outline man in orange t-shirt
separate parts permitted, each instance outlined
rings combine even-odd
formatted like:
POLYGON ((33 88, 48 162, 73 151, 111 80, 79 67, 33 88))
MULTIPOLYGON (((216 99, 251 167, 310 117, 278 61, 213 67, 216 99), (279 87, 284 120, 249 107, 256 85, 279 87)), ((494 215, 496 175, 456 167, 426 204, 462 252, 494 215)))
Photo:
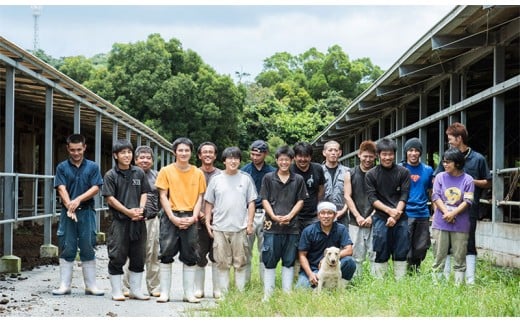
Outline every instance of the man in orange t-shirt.
POLYGON ((176 161, 160 170, 155 184, 160 193, 160 202, 165 214, 161 217, 160 234, 160 276, 161 294, 156 302, 168 302, 171 286, 172 264, 177 253, 180 253, 179 258, 183 265, 183 281, 184 295, 183 300, 192 303, 197 303, 201 301, 194 294, 194 283, 196 268, 199 256, 197 250, 198 236, 196 223, 198 219, 206 186, 205 178, 203 172, 195 166, 189 163, 194 147, 190 139, 182 137, 173 141, 173 149, 176 161))

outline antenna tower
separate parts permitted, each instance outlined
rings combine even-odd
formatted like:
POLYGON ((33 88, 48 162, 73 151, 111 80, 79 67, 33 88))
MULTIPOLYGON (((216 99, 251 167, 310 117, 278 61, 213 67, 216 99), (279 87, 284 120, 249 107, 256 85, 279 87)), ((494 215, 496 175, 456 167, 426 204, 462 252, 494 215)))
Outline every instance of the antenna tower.
POLYGON ((34 5, 32 7, 31 5, 33 15, 34 25, 34 30, 33 47, 33 51, 36 52, 39 48, 39 16, 41 15, 42 7, 43 6, 34 5))

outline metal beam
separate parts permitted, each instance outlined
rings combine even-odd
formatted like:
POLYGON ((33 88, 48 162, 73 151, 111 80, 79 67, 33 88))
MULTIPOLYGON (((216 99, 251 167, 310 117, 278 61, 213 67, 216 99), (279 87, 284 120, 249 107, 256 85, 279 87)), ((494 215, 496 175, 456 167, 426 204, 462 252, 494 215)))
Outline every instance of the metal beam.
POLYGON ((399 77, 420 76, 428 76, 440 74, 446 72, 441 63, 436 64, 432 65, 421 64, 423 65, 416 64, 410 65, 403 65, 399 67, 399 77))
POLYGON ((491 32, 487 33, 481 33, 470 35, 463 36, 441 35, 436 35, 431 38, 432 50, 460 49, 476 48, 484 46, 494 45, 497 41, 496 33, 491 32))
MULTIPOLYGON (((504 127, 505 123, 505 94, 501 94, 493 97, 493 121, 492 138, 493 142, 492 157, 492 169, 503 169, 505 166, 504 150, 505 144, 505 131, 504 127)), ((505 75, 505 50, 503 46, 497 46, 494 51, 493 74, 493 83, 496 84, 504 81, 505 75)), ((503 201, 504 197, 504 177, 500 176, 494 175, 492 185, 492 203, 498 206, 498 201, 503 201)), ((504 211, 502 207, 492 207, 492 222, 503 222, 504 211)))
POLYGON ((396 86, 380 86, 376 88, 376 94, 378 97, 388 95, 400 95, 414 93, 420 92, 420 91, 416 85, 398 85, 396 86))
MULTIPOLYGON (((4 173, 14 173, 14 145, 15 111, 15 69, 10 66, 6 66, 5 102, 4 157, 4 173)), ((14 177, 6 176, 3 187, 4 220, 13 219, 15 218, 15 200, 14 177)), ((4 234, 3 241, 3 252, 4 256, 10 256, 13 252, 13 222, 3 224, 3 230, 4 234)))
MULTIPOLYGON (((99 112, 109 117, 109 119, 116 120, 122 124, 127 128, 134 130, 137 133, 142 133, 145 137, 149 137, 167 150, 166 143, 163 143, 149 135, 145 132, 129 123, 131 122, 142 128, 148 127, 121 110, 114 111, 110 110, 108 111, 101 108, 95 104, 91 103, 91 101, 98 102, 98 101, 103 103, 103 105, 110 106, 110 103, 101 98, 97 98, 93 99, 94 94, 85 98, 69 90, 48 78, 47 78, 18 62, 5 55, 0 53, 0 61, 2 61, 8 65, 13 67, 37 81, 56 90, 64 95, 97 112, 99 112)), ((154 132, 151 128, 146 130, 150 132, 154 132)), ((167 141, 163 137, 162 140, 167 141)), ((118 109, 114 107, 113 110, 118 109)))
MULTIPOLYGON (((54 91, 52 87, 46 87, 45 104, 45 136, 44 140, 45 144, 44 153, 45 158, 44 167, 44 175, 54 175, 53 162, 53 99, 54 91)), ((55 212, 55 198, 52 179, 44 179, 44 214, 50 214, 55 212)), ((44 245, 50 245, 52 242, 52 218, 47 216, 44 220, 44 245)))

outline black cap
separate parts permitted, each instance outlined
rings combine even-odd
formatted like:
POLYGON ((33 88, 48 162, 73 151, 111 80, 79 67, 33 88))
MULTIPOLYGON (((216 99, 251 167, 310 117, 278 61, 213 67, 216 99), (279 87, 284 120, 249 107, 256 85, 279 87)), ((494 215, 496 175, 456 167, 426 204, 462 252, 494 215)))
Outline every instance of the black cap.
POLYGON ((261 152, 261 153, 269 151, 268 150, 268 146, 266 142, 262 140, 255 140, 251 145, 250 149, 253 151, 261 152))

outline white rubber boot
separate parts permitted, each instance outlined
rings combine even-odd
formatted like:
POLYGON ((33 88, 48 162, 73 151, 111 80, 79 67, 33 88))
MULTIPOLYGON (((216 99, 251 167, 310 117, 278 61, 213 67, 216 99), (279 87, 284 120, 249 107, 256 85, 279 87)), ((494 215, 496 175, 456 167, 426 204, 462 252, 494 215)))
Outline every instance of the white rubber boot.
POLYGON ((205 277, 205 267, 198 266, 197 265, 195 269, 194 288, 194 296, 198 298, 202 298, 204 297, 205 277))
POLYGON ((353 278, 357 277, 361 277, 362 276, 363 268, 363 263, 356 261, 356 269, 354 273, 353 278))
POLYGON ((123 267, 123 271, 124 273, 122 279, 122 288, 123 294, 125 297, 129 297, 130 295, 130 285, 129 280, 130 282, 129 264, 129 260, 128 258, 123 267))
POLYGON ((246 277, 246 281, 249 282, 251 281, 251 277, 252 265, 251 263, 247 264, 246 263, 245 269, 246 277))
POLYGON ((230 279, 230 273, 229 269, 221 269, 217 268, 217 276, 219 281, 218 284, 220 287, 221 294, 221 298, 225 297, 229 289, 230 279))
POLYGON ((129 297, 132 299, 145 300, 149 300, 150 296, 143 294, 142 289, 142 284, 143 272, 137 272, 129 271, 129 278, 130 290, 129 297))
POLYGON ((259 274, 260 282, 263 282, 264 274, 265 270, 265 266, 263 262, 260 261, 259 264, 259 274))
POLYGON ((467 255, 466 258, 466 270, 465 274, 466 278, 466 283, 467 285, 471 285, 475 284, 476 261, 477 256, 475 255, 467 255))
POLYGON ((160 263, 160 295, 157 299, 156 301, 160 303, 164 303, 169 301, 169 295, 171 287, 172 265, 172 263, 164 264, 165 263, 160 263))
POLYGON ((463 272, 455 271, 454 273, 455 285, 458 286, 459 286, 464 282, 465 272, 463 272))
POLYGON ((264 302, 268 301, 272 294, 274 290, 275 286, 276 269, 275 268, 271 269, 265 268, 264 275, 264 295, 262 301, 264 302))
POLYGON ((372 273, 374 277, 378 279, 382 279, 386 273, 388 268, 388 263, 386 262, 382 263, 378 263, 374 262, 373 265, 373 271, 372 273))
POLYGON ((218 270, 217 265, 216 263, 212 263, 212 282, 213 292, 213 296, 215 299, 219 299, 222 297, 222 293, 221 290, 218 270))
POLYGON ((125 297, 122 292, 122 276, 124 275, 110 275, 110 280, 112 291, 112 300, 117 301, 125 301, 125 297))
POLYGON ((292 284, 294 279, 294 267, 286 267, 282 266, 282 290, 287 293, 291 292, 292 288, 292 284))
POLYGON ((447 255, 445 260, 445 264, 443 273, 446 280, 449 280, 451 271, 451 256, 449 255, 447 255))
POLYGON ((394 275, 396 280, 401 280, 406 274, 407 269, 407 265, 406 261, 394 261, 393 263, 394 271, 394 275))
POLYGON ((53 296, 54 295, 64 295, 71 294, 71 290, 72 274, 74 262, 69 262, 62 258, 59 258, 60 274, 60 286, 59 288, 52 291, 53 296))
POLYGON ((86 261, 82 262, 82 270, 84 279, 85 287, 85 294, 87 295, 104 296, 104 291, 97 288, 96 283, 96 263, 95 259, 90 261, 86 261))
POLYGON ((246 280, 246 275, 245 268, 241 268, 240 270, 235 270, 234 274, 235 278, 235 285, 238 291, 242 292, 245 290, 246 280))
POLYGON ((199 303, 200 299, 196 298, 194 295, 194 285, 196 265, 192 266, 188 266, 184 264, 183 265, 183 284, 184 294, 183 301, 191 303, 199 303))
POLYGON ((446 279, 443 272, 432 272, 432 276, 433 284, 436 285, 437 285, 441 282, 446 279))

